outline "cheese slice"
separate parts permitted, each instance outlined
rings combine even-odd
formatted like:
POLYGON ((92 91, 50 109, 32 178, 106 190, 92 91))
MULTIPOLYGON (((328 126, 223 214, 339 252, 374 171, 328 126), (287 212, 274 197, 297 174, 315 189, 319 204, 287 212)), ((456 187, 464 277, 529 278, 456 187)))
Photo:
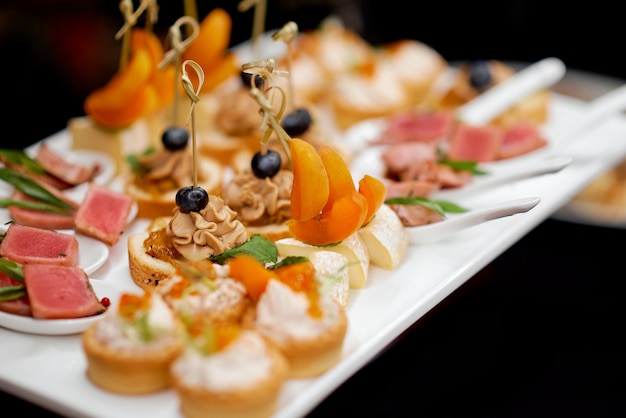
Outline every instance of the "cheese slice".
POLYGON ((310 254, 308 258, 314 266, 316 270, 316 276, 318 281, 321 285, 321 290, 330 294, 344 307, 348 305, 349 301, 349 276, 348 271, 349 261, 346 256, 337 252, 324 250, 320 250, 310 254))
POLYGON ((368 277, 370 258, 367 247, 356 231, 340 243, 332 246, 324 247, 313 246, 302 242, 292 238, 287 238, 281 239, 275 242, 280 256, 301 256, 309 258, 314 253, 320 251, 333 251, 343 255, 348 259, 348 265, 349 285, 351 289, 358 289, 364 287, 368 277))
POLYGON ((68 130, 72 138, 72 143, 71 148, 74 150, 87 150, 101 152, 111 157, 115 162, 117 166, 117 174, 122 173, 127 164, 126 159, 129 154, 138 154, 143 152, 152 145, 151 138, 151 131, 148 123, 144 120, 139 120, 126 128, 117 130, 107 130, 94 124, 90 118, 85 116, 71 118, 68 123, 68 130))
POLYGON ((364 242, 369 251, 371 264, 387 269, 393 269, 398 266, 406 254, 408 248, 409 240, 408 234, 396 212, 389 205, 382 205, 377 212, 373 219, 365 226, 359 229, 358 234, 364 242))

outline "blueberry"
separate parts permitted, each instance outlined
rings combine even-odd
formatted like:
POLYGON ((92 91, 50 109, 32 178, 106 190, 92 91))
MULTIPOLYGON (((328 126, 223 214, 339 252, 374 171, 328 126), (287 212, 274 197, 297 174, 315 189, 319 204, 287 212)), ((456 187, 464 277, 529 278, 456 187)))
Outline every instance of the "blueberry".
MULTIPOLYGON (((251 79, 253 75, 253 74, 245 72, 246 71, 241 71, 240 74, 241 80, 244 86, 248 88, 251 88, 251 79)), ((260 88, 264 85, 264 80, 262 76, 256 73, 255 78, 255 87, 260 88)))
POLYGON ((162 139, 162 143, 165 149, 172 151, 177 151, 183 149, 187 146, 189 139, 189 134, 187 130, 183 128, 177 127, 170 127, 163 132, 162 139))
POLYGON ((470 84, 474 87, 479 90, 483 90, 490 86, 492 82, 492 77, 490 63, 486 60, 475 60, 469 62, 469 78, 470 84))
POLYGON ((186 186, 178 190, 175 200, 177 205, 181 213, 198 212, 207 206, 209 199, 208 193, 201 187, 186 186))
POLYGON ((282 163, 280 154, 273 150, 267 150, 264 154, 261 150, 255 153, 251 161, 251 168, 253 173, 256 177, 261 179, 266 178, 271 178, 279 172, 282 163))
POLYGON ((309 129, 312 123, 312 119, 311 115, 309 111, 303 108, 299 108, 294 111, 284 116, 281 122, 283 128, 287 134, 291 137, 299 136, 305 132, 309 129))

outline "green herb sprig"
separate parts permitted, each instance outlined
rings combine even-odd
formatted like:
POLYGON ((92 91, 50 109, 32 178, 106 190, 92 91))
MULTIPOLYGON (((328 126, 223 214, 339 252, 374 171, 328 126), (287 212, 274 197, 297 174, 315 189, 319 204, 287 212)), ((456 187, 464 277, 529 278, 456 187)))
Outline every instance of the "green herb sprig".
POLYGON ((0 168, 0 179, 8 183, 35 201, 24 201, 8 199, 0 199, 0 207, 16 206, 34 210, 44 211, 66 215, 71 213, 75 208, 70 204, 52 193, 40 184, 31 178, 25 175, 8 168, 0 168))
POLYGON ((48 171, 36 160, 27 155, 23 150, 19 149, 0 149, 0 161, 2 161, 7 165, 18 165, 23 167, 29 172, 39 174, 44 174, 48 171))
MULTIPOLYGON (((24 283, 24 278, 21 264, 15 262, 4 258, 0 258, 0 272, 5 274, 21 283, 24 283)), ((4 286, 0 287, 0 301, 5 301, 14 300, 26 295, 26 289, 24 285, 20 285, 4 286)))
POLYGON ((469 210, 454 203, 446 201, 434 200, 418 196, 413 196, 411 197, 392 197, 385 200, 385 204, 408 205, 421 205, 443 216, 447 213, 461 213, 466 212, 469 210))

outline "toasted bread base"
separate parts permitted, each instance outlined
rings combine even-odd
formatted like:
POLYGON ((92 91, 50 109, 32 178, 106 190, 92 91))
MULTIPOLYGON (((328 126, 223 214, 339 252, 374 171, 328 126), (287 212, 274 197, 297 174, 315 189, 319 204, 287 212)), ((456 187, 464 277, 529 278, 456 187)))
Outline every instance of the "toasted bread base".
POLYGON ((176 272, 174 265, 166 261, 161 260, 146 253, 144 246, 144 241, 149 237, 149 232, 131 234, 128 238, 128 253, 130 274, 134 282, 143 289, 151 289, 163 284, 172 277, 176 272))

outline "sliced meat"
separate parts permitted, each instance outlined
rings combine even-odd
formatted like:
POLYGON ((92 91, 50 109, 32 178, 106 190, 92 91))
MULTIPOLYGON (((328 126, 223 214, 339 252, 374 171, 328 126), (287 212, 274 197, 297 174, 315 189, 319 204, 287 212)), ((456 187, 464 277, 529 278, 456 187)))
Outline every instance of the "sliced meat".
POLYGON ((15 223, 12 223, 5 232, 4 237, 0 243, 0 256, 21 264, 40 263, 70 266, 77 266, 79 257, 79 245, 75 236, 58 232, 53 230, 32 227, 15 223))
POLYGON ((417 141, 432 143, 437 143, 447 138, 450 134, 454 125, 454 114, 450 111, 440 111, 436 112, 424 111, 412 111, 396 115, 388 118, 386 127, 383 131, 378 139, 373 143, 388 144, 417 141))
POLYGON ((439 184, 427 181, 419 180, 407 180, 403 181, 392 181, 387 183, 387 191, 386 196, 387 198, 394 197, 411 197, 415 196, 428 198, 440 189, 439 184))
POLYGON ((416 162, 409 167, 405 172, 401 174, 400 181, 419 180, 438 184, 440 188, 454 188, 464 186, 473 180, 473 174, 469 171, 458 171, 447 165, 439 163, 435 161, 423 161, 416 162))
POLYGON ((398 177, 413 164, 422 161, 436 161, 437 157, 437 148, 432 144, 421 142, 408 142, 404 143, 393 144, 387 147, 381 156, 382 161, 385 165, 387 171, 387 175, 391 178, 398 177))
POLYGON ((542 135, 538 127, 527 121, 520 121, 505 130, 499 156, 500 160, 519 156, 533 151, 546 146, 548 142, 542 135))
MULTIPOLYGON (((25 295, 19 298, 11 300, 0 301, 0 311, 18 315, 27 316, 31 316, 31 312, 29 299, 27 293, 25 295)), ((15 286, 24 286, 24 284, 12 278, 6 274, 0 271, 0 287, 15 286)))
POLYGON ((401 205, 395 204, 390 206, 396 213, 401 220, 404 226, 417 226, 429 224, 442 221, 444 217, 428 208, 421 205, 401 205))
MULTIPOLYGON (((67 215, 29 209, 11 205, 8 208, 9 213, 14 222, 24 225, 45 229, 73 229, 74 225, 75 210, 67 215)), ((12 194, 11 199, 25 201, 37 201, 20 192, 22 191, 16 190, 12 194)), ((66 197, 59 191, 54 191, 55 194, 75 208, 78 208, 79 204, 66 197)), ((55 189, 47 187, 51 191, 55 189)))
POLYGON ((503 139, 503 132, 501 128, 495 126, 487 125, 476 126, 464 123, 459 123, 455 129, 450 141, 447 157, 449 160, 458 161, 488 162, 499 159, 501 146, 503 139))
POLYGON ((91 183, 85 197, 76 214, 74 225, 75 230, 99 240, 109 245, 113 245, 118 242, 125 228, 128 216, 130 212, 133 202, 132 198, 126 194, 116 192, 104 186, 91 183))
POLYGON ((74 267, 40 264, 28 264, 23 266, 24 278, 33 317, 43 319, 67 319, 87 317, 99 314, 107 310, 100 302, 91 285, 87 275, 81 268, 74 267))
POLYGON ((84 165, 72 162, 67 159, 53 150, 47 143, 44 142, 40 145, 36 159, 45 169, 49 173, 54 176, 71 185, 78 185, 90 181, 95 175, 98 168, 96 164, 88 165, 84 165))

